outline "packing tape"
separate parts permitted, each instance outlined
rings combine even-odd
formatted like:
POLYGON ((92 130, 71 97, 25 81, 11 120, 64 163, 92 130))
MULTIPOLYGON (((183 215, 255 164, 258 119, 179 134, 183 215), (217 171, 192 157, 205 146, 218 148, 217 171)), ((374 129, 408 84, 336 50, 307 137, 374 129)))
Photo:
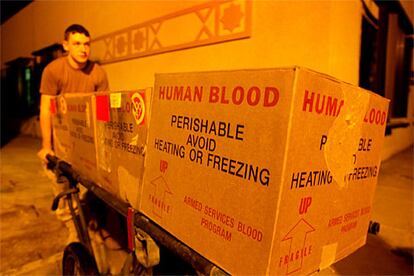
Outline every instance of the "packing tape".
POLYGON ((334 263, 336 258, 336 252, 338 243, 334 243, 322 247, 321 261, 319 266, 320 270, 322 270, 328 267, 334 263))
MULTIPOLYGON (((109 148, 104 144, 105 138, 104 132, 105 131, 101 130, 100 131, 96 131, 95 133, 96 141, 95 139, 96 147, 96 151, 97 167, 107 173, 111 173, 112 152, 111 148, 109 148)), ((100 128, 101 129, 105 127, 103 126, 97 126, 96 129, 100 128)))
POLYGON ((140 185, 140 183, 139 179, 129 172, 128 169, 120 165, 119 166, 117 170, 119 187, 119 196, 124 200, 128 202, 132 205, 134 206, 136 204, 138 197, 138 191, 140 191, 140 187, 136 187, 140 185))
POLYGON ((362 129, 364 116, 367 110, 370 100, 370 95, 352 87, 346 84, 341 84, 341 88, 343 95, 344 104, 341 111, 328 132, 328 139, 325 148, 324 154, 326 163, 328 168, 331 172, 333 178, 340 188, 344 188, 347 182, 346 175, 352 172, 355 161, 353 155, 356 153, 362 129))
POLYGON ((85 114, 86 118, 85 116, 86 121, 86 125, 89 129, 91 126, 91 118, 90 114, 91 110, 90 112, 91 108, 89 102, 86 102, 85 114))

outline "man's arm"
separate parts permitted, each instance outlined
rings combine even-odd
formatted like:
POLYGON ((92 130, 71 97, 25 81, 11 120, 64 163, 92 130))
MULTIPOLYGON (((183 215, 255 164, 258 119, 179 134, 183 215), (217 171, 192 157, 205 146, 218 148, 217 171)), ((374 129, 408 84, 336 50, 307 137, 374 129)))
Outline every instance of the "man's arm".
POLYGON ((47 161, 46 156, 48 154, 54 155, 54 153, 52 147, 52 124, 50 108, 50 101, 52 96, 42 94, 41 96, 40 109, 40 125, 42 137, 42 148, 38 153, 38 155, 42 160, 47 161))

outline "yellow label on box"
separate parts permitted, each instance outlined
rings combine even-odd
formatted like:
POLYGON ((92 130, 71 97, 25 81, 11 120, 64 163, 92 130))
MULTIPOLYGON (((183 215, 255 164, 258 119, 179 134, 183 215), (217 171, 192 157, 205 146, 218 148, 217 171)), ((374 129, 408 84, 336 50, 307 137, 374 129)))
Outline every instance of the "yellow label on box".
POLYGON ((110 107, 113 108, 119 108, 121 107, 121 103, 122 95, 121 93, 111 93, 110 96, 110 107))

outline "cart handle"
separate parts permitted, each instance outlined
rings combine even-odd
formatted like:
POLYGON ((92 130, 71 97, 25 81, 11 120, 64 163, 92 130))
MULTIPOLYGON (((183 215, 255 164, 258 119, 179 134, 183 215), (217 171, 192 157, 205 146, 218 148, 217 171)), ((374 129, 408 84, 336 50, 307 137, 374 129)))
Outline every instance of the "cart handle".
POLYGON ((52 208, 51 206, 52 211, 56 211, 58 207, 59 202, 61 198, 66 196, 70 194, 78 193, 79 192, 79 188, 73 188, 66 191, 60 193, 53 199, 52 208))

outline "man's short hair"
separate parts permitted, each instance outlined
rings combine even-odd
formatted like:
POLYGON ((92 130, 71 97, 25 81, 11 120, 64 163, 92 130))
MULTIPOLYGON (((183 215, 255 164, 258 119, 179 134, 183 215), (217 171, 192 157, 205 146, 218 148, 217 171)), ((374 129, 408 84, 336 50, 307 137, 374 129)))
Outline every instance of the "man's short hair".
POLYGON ((77 24, 72 24, 66 29, 64 35, 64 39, 67 41, 69 39, 69 35, 74 33, 78 33, 83 34, 88 37, 90 37, 90 35, 87 29, 81 25, 77 24))

